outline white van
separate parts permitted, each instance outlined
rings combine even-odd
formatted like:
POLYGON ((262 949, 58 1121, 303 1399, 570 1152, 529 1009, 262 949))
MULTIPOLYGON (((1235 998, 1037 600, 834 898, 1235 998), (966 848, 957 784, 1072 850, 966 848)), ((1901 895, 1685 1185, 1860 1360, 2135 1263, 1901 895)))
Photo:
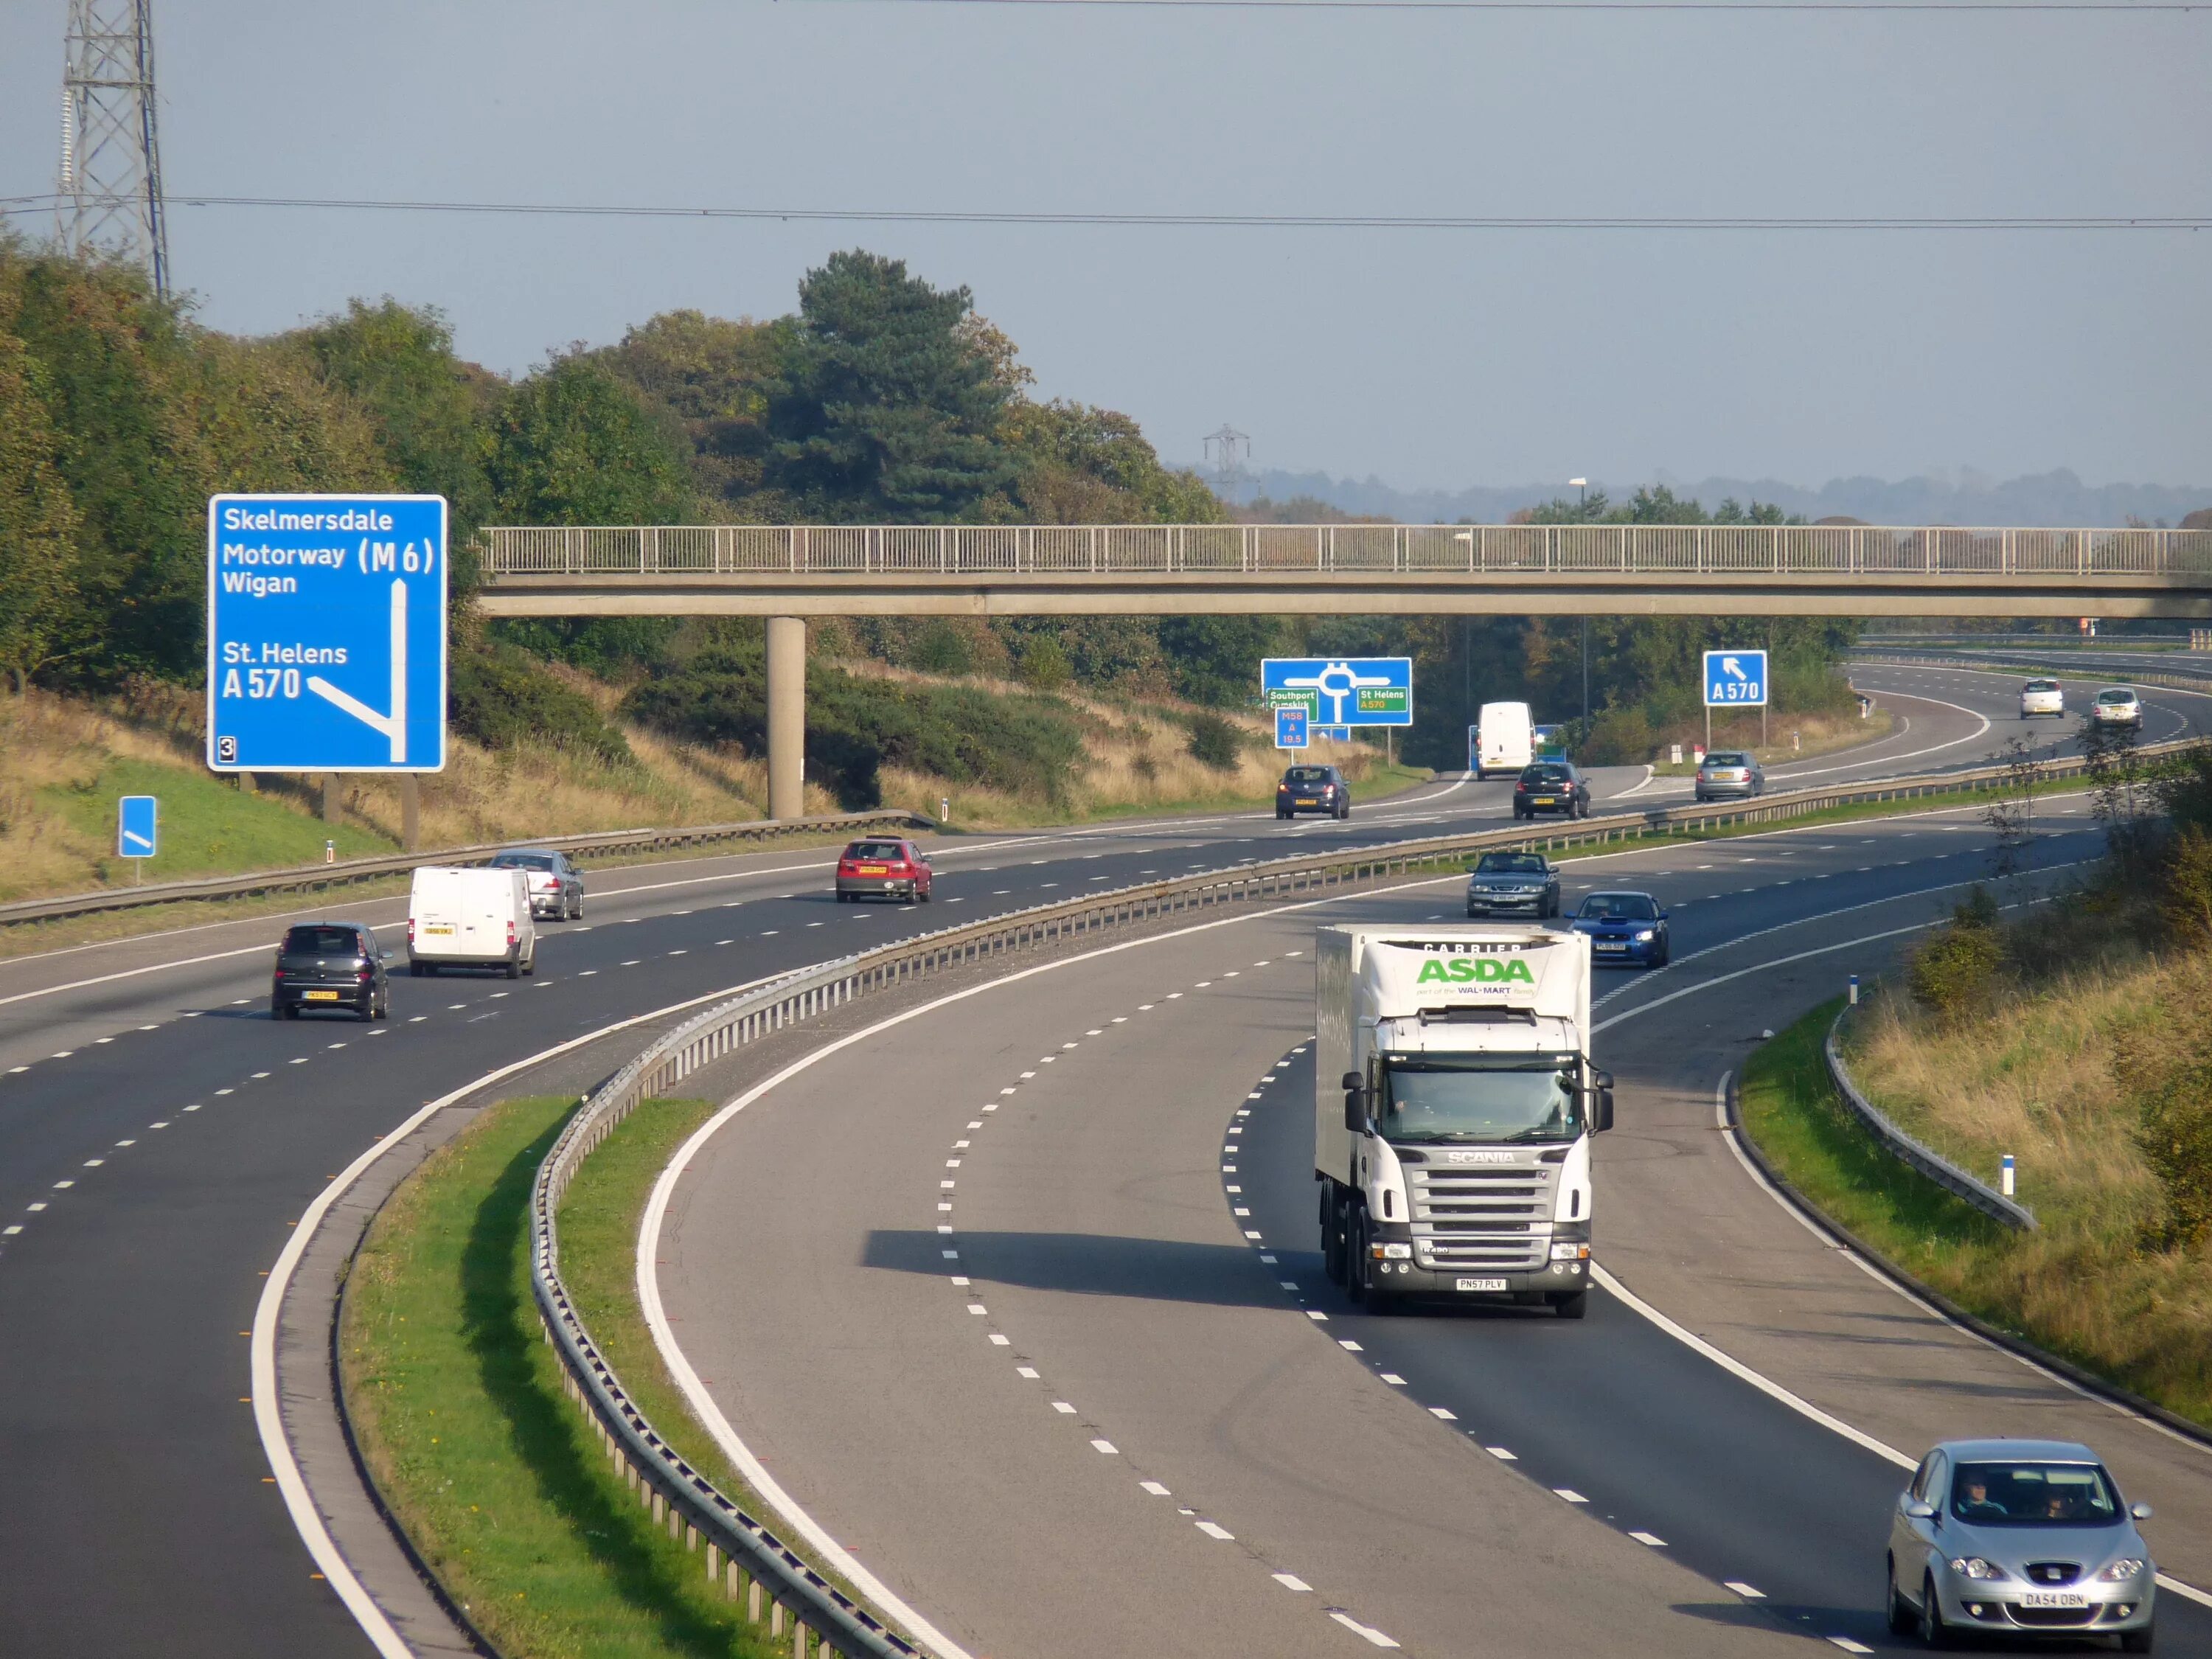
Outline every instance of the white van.
POLYGON ((408 927, 410 975, 423 976, 447 966, 501 969, 509 979, 533 973, 536 936, 526 873, 520 869, 423 866, 414 871, 408 927))
POLYGON ((1480 724, 1470 731, 1468 769, 1480 780, 1496 775, 1516 775, 1534 758, 1534 728, 1529 705, 1525 702, 1497 702, 1482 705, 1479 715, 1480 724))

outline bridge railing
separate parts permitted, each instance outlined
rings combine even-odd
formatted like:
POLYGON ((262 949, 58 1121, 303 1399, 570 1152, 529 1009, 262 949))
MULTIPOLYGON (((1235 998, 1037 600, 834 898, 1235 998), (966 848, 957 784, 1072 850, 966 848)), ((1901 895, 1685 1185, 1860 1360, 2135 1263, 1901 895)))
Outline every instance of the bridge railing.
POLYGON ((482 532, 482 570, 489 581, 538 576, 877 576, 922 580, 1034 576, 1145 577, 1178 575, 1267 579, 1341 574, 1934 575, 2118 575, 2212 574, 2212 531, 1837 526, 1421 525, 771 526, 714 525, 550 527, 491 526, 482 532))

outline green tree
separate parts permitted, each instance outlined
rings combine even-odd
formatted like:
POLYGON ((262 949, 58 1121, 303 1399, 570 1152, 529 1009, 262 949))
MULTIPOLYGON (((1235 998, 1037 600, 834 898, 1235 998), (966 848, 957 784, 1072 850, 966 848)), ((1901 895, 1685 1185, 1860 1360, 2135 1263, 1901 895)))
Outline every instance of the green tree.
POLYGON ((681 522, 696 515, 679 434, 647 410, 635 393, 602 365, 581 356, 562 356, 514 387, 502 401, 494 418, 489 474, 496 510, 507 521, 535 525, 647 525, 681 522))
POLYGON ((750 521, 764 521, 789 515, 787 505, 765 488, 770 437, 768 423, 769 403, 782 385, 785 366, 798 336, 798 324, 789 318, 767 322, 725 319, 687 308, 660 314, 626 333, 621 343, 597 356, 612 373, 678 419, 690 443, 692 475, 697 489, 750 521))
POLYGON ((994 436, 1012 393, 962 328, 972 308, 966 287, 940 290, 908 274, 903 262, 853 250, 836 254, 800 283, 800 325, 790 355, 786 388, 771 401, 771 479, 811 514, 830 518, 939 522, 960 520, 1012 482, 1016 466, 994 436))
POLYGON ((497 377, 455 355, 450 325, 434 307, 410 307, 388 296, 376 304, 350 300, 344 314, 329 316, 288 337, 331 386, 341 388, 366 410, 400 489, 442 495, 448 501, 451 538, 456 547, 465 544, 492 512, 489 416, 503 389, 497 377))
POLYGON ((29 677, 52 661, 67 614, 76 599, 73 572, 76 519, 58 460, 58 439, 38 392, 36 368, 21 341, 8 330, 9 311, 5 294, 0 294, 0 663, 20 696, 29 677))
POLYGON ((1161 646, 1169 660, 1176 691, 1193 701, 1215 705, 1239 704, 1258 696, 1261 659, 1274 653, 1284 634, 1279 618, 1263 616, 1195 616, 1164 617, 1158 623, 1161 646))

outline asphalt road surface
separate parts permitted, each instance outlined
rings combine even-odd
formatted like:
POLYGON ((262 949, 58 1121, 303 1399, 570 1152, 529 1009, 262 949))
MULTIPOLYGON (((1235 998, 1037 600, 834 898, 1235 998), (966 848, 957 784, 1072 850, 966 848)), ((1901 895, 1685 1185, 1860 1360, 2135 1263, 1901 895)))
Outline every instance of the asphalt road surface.
MULTIPOLYGON (((266 971, 281 918, 231 922, 0 963, 0 1451, 10 1500, 0 1506, 0 1625, 10 1655, 159 1650, 177 1656, 367 1652, 367 1644, 313 1570, 272 1485, 252 1422, 246 1340, 264 1276, 325 1181, 424 1102, 556 1042, 775 973, 958 920, 1146 879, 1234 866, 1293 851, 1426 836, 1504 821, 1510 784, 1449 780, 1331 823, 1244 813, 944 842, 937 904, 841 907, 830 902, 824 850, 687 860, 592 874, 585 923, 544 927, 535 979, 397 978, 388 1024, 268 1019, 266 971)), ((2002 678, 1888 669, 1862 678, 1911 722, 1883 744, 1810 763, 1822 781, 1981 763, 2013 692, 2002 678)), ((1600 805, 1665 800, 1687 786, 1626 769, 1596 774, 1600 805)), ((404 905, 388 899, 301 913, 359 917, 397 940, 404 905)), ((2203 702, 2174 695, 2175 718, 2197 714, 2203 702)))

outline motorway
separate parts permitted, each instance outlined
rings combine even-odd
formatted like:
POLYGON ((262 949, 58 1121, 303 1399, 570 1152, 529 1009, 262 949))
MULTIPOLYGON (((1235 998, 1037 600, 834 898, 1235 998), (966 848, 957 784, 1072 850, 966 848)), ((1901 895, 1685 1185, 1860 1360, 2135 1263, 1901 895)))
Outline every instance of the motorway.
MULTIPOLYGON (((1052 1642, 1004 1637, 1005 1571, 974 1588, 897 1544, 898 1503, 839 1508, 859 1443, 816 1459, 775 1388, 732 1397, 731 1414, 875 1567, 896 1573, 950 1628, 991 1630, 994 1650, 1052 1651, 1079 1628, 1104 1633, 1148 1608, 1145 1640, 1175 1650, 1209 1628, 1194 1607, 1245 1607, 1255 1535, 1354 1623, 1434 1651, 1515 1650, 1508 1614, 1468 1627, 1468 1577, 1549 1586, 1545 1602, 1587 1621, 1588 1648, 1626 1646, 1679 1626, 1713 1652, 1772 1644, 1771 1621, 1713 1593, 1729 1540, 1790 1539, 1807 1556, 1796 1577, 1766 1547, 1741 1558, 1782 1598, 1856 1620, 1873 1571, 1832 1547, 1879 1487, 1787 1412, 1770 1425, 1787 1455, 1730 1461, 1838 1480, 1803 1502, 1832 1534, 1729 1517, 1676 1461, 1644 1463, 1700 1410, 1733 1427, 1756 1418, 1676 1352, 1610 1304, 1570 1335, 1645 1342, 1653 1383, 1607 1409, 1665 1408, 1648 1435, 1609 1434, 1616 1471, 1559 1465, 1590 1504, 1567 1505, 1521 1473, 1553 1456, 1540 1389, 1510 1466, 1440 1427, 1488 1358, 1391 1353, 1402 1389, 1328 1342, 1363 1322, 1326 1302, 1290 1242, 1311 1188, 1297 1187, 1297 1044, 1310 1017, 1291 950, 1316 918, 1304 914, 1152 945, 1042 977, 1020 1019, 1002 998, 902 1032, 895 1047, 912 1085, 889 1114, 871 1086, 840 1091, 854 1154, 818 1223, 866 1228, 804 1270, 853 1274, 856 1310, 895 1302, 904 1330, 945 1300, 905 1147, 949 1145, 943 1110, 967 1111, 978 1077, 1031 1047, 1025 1066, 1095 1109, 1042 1115, 1075 1139, 1032 1136, 996 1164, 1010 1205, 967 1249, 1004 1231, 990 1315, 1021 1310, 1023 1345, 1090 1344, 1048 1427, 1127 1410, 1121 1488, 1069 1471, 1015 1413, 978 1443, 975 1486, 1058 1506, 1012 1547, 1058 1539, 1057 1561, 1023 1597, 1052 1642), (1194 1468, 1237 1534, 1211 1558, 1163 1557, 1146 1509, 1115 1532, 1138 1456, 1194 1468), (1254 1231, 1285 1241, 1272 1285, 1228 1224, 1213 1137, 1255 1091, 1254 1145, 1289 1175, 1253 1195, 1254 1231), (1199 1010, 1207 1016, 1122 1051, 1079 1090, 1118 1024, 1199 1010), (1334 1508, 1373 1456, 1392 1487, 1348 1529, 1334 1508), (1208 1396, 1241 1376, 1254 1410, 1223 1413, 1208 1396), (1081 1242, 1036 1256, 1022 1241, 1048 1229, 1081 1242), (1668 1539, 1662 1549, 1601 1524, 1609 1515, 1668 1539), (1036 1064, 1062 1040, 1082 1061, 1047 1073, 1036 1064), (1164 1325, 1123 1328, 1131 1304, 1164 1325)), ((388 1025, 266 1018, 269 918, 0 962, 0 1444, 11 1501, 0 1508, 0 1626, 9 1654, 294 1655, 369 1651, 307 1558, 274 1486, 255 1425, 246 1349, 264 1278, 324 1182, 422 1105, 489 1071, 630 1018, 645 1024, 585 1052, 602 1073, 644 1040, 654 1014, 756 978, 962 919, 1157 877, 1499 823, 1510 785, 1448 780, 1333 823, 1239 814, 942 842, 936 906, 840 908, 829 901, 826 851, 755 854, 592 873, 586 923, 545 929, 534 980, 396 979, 388 1025)), ((1889 895, 1968 877, 1977 861, 1969 813, 1950 831, 1906 823, 1854 865, 1777 891, 1718 848, 1684 869, 1676 958, 1852 894, 1918 919, 1945 899, 1889 895)), ((1705 1071, 1644 1079, 1623 1047, 1624 1127, 1603 1149, 1615 1176, 1602 1253, 1629 1284, 1718 1285, 1734 1261, 1668 1231, 1686 1211, 1637 1195, 1634 1166, 1672 1167, 1668 1137, 1719 1152, 1705 1071), (1639 1205, 1676 1221, 1634 1231, 1639 1205)), ((1775 787, 1980 763, 2007 731, 2014 678, 1886 668, 1860 680, 1906 718, 1881 744, 1772 772, 1775 787)), ((1241 1650, 1300 1652, 1315 1644, 1304 1595, 1265 1576, 1241 1650)), ((810 1378, 849 1374, 873 1316, 822 1320, 817 1296, 797 1323, 804 1340, 848 1345, 810 1378)), ((1600 810, 1685 796, 1688 786, 1632 769, 1596 774, 1600 810)), ((941 1397, 923 1362, 974 1346, 989 1316, 961 1316, 950 1339, 914 1337, 912 1400, 941 1397)), ((2207 699, 2152 692, 2152 738, 2203 720, 2207 699)), ((1464 1338, 1474 1325, 1395 1322, 1362 1349, 1464 1338)), ((1763 976, 1755 996, 1711 1000, 1779 1023, 1790 998, 1763 976)), ((388 900, 328 907, 397 934, 404 906, 388 900)), ((1744 1316, 1787 1371, 1795 1341, 1769 1314, 1744 1316)), ((1704 1004, 1622 1028, 1674 1034, 1704 1004)), ((1552 1408, 1550 1440, 1572 1443, 1578 1417, 1552 1408)), ((1449 888, 1389 902, 1450 909, 1449 888)), ((955 1389, 938 1446, 963 1431, 955 1389)), ((2044 842, 2045 855, 2081 855, 2080 838, 2044 842)), ((747 1135, 796 1115, 759 1113, 747 1135)), ((1814 964, 1832 986, 1842 955, 1814 964)), ((1585 1381, 1608 1374, 1585 1349, 1585 1381)))

